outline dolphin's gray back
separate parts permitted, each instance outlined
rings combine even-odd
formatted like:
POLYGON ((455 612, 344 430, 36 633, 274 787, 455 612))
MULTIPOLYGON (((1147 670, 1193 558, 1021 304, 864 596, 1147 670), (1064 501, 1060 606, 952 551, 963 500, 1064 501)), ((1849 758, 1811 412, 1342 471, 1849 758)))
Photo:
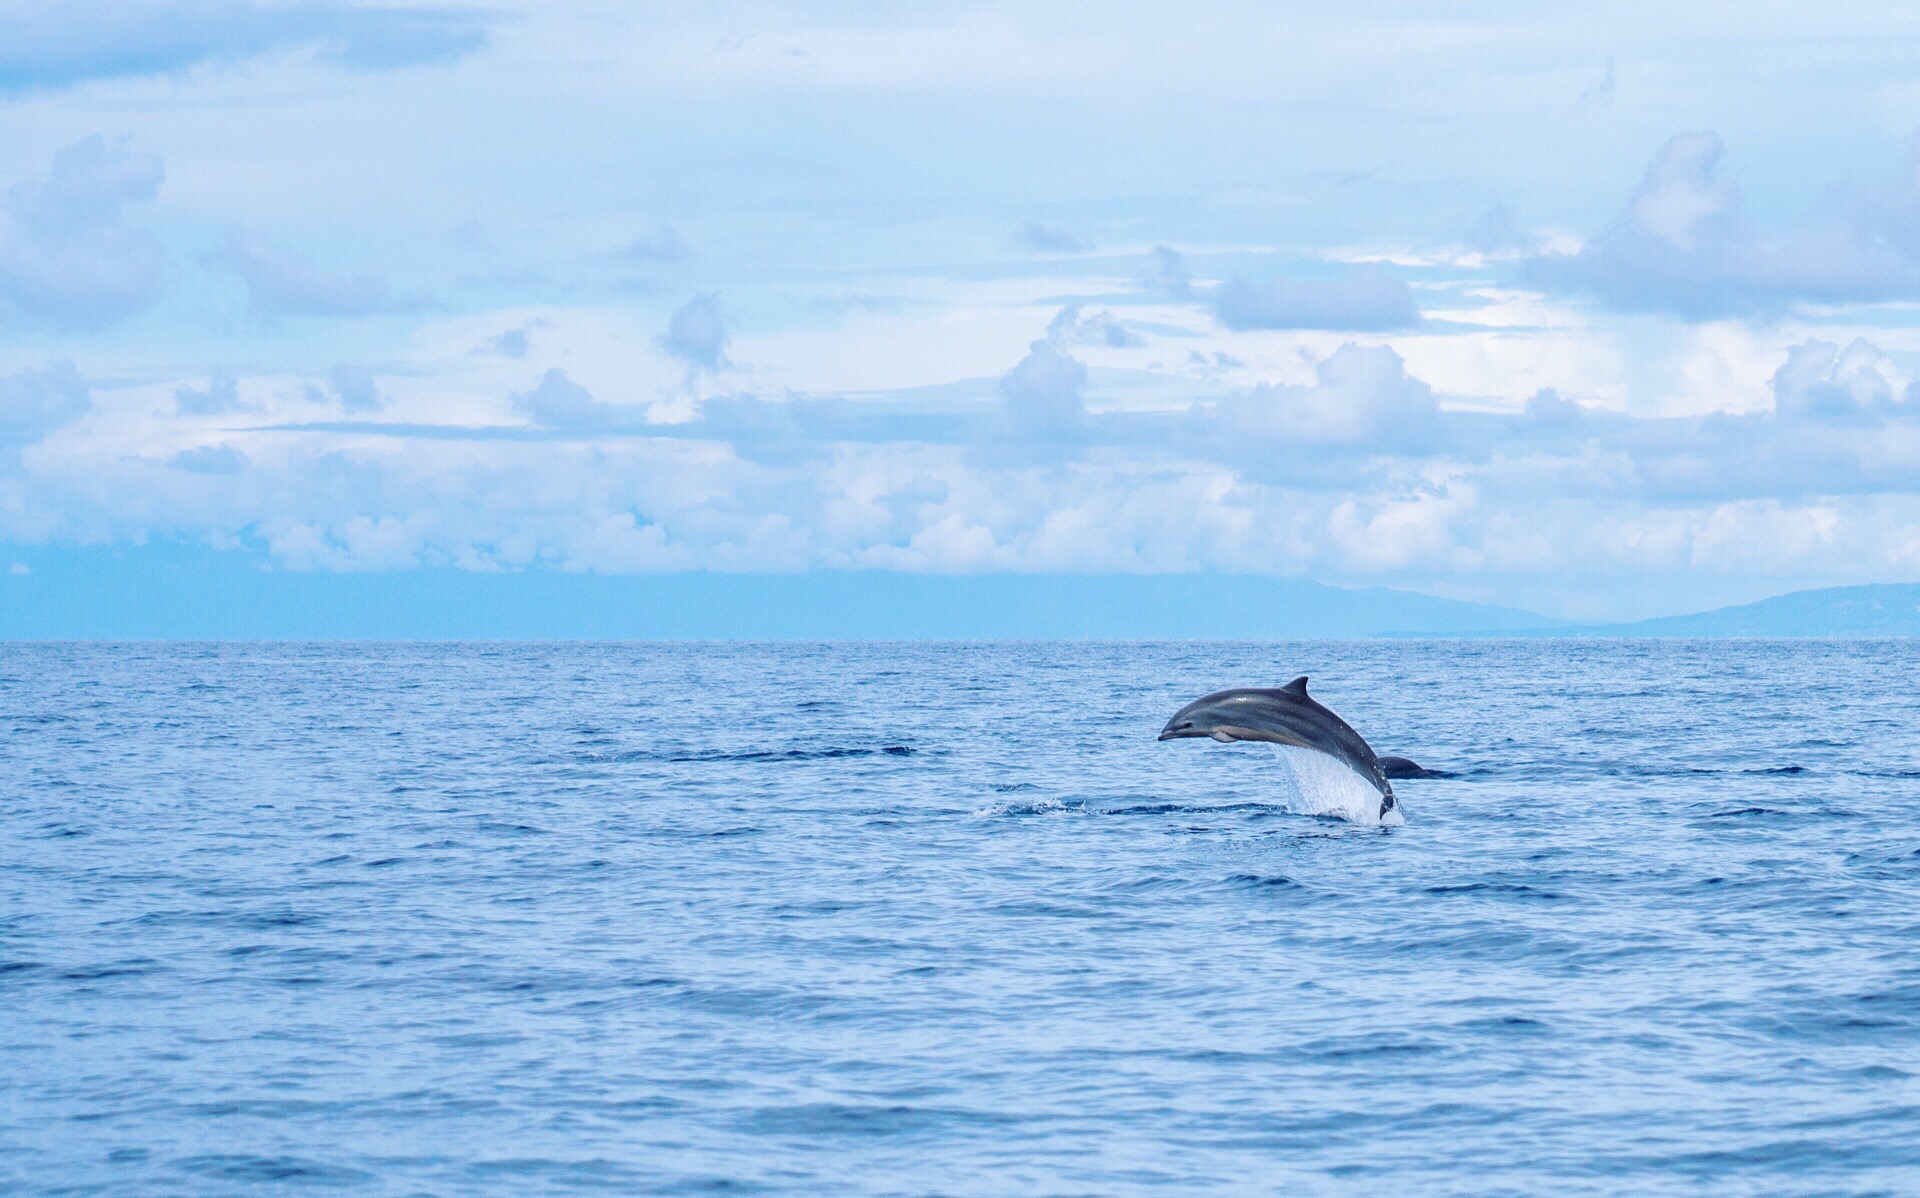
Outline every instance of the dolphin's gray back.
POLYGON ((1174 717, 1174 722, 1205 708, 1219 722, 1268 734, 1278 742, 1296 744, 1328 754, 1344 763, 1371 782, 1384 798, 1392 796, 1392 788, 1373 750, 1361 736, 1339 716, 1308 695, 1304 676, 1281 688, 1241 688, 1214 693, 1190 703, 1174 717))

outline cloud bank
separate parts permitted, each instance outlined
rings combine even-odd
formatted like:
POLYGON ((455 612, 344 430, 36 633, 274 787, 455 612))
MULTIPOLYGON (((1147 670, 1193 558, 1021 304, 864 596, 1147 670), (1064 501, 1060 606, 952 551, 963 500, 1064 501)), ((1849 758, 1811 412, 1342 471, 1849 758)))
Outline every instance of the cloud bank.
MULTIPOLYGON (((25 373, 0 384, 4 437, 34 452, 0 483, 0 536, 15 539, 181 536, 259 544, 289 568, 384 569, 421 565, 609 571, 882 568, 951 572, 1219 570, 1306 574, 1352 581, 1551 572, 1598 581, 1673 573, 1813 575, 1870 557, 1920 567, 1920 394, 1872 343, 1801 342, 1775 368, 1766 407, 1743 414, 1635 418, 1545 391, 1508 414, 1444 404, 1389 346, 1343 344, 1315 363, 1309 381, 1227 389, 1175 411, 1125 411, 1096 404, 1101 389, 1071 347, 1044 337, 1002 375, 992 397, 931 411, 921 402, 733 395, 708 398, 693 421, 650 426, 640 406, 604 402, 558 367, 503 400, 501 425, 303 424, 245 410, 229 377, 180 391, 177 417, 150 430, 151 452, 129 455, 103 434, 128 412, 97 409, 70 366, 25 373)), ((1055 330, 1076 329, 1085 316, 1070 311, 1055 330)))

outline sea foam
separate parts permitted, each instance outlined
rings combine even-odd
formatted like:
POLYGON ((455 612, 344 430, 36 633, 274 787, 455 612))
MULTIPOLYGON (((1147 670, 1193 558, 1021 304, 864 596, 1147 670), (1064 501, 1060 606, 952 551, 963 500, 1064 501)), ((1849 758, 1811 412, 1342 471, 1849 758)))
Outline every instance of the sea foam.
POLYGON ((1398 805, 1380 816, 1381 795, 1370 783, 1346 765, 1321 752, 1294 746, 1279 746, 1280 763, 1291 779, 1293 794, 1285 805, 1298 814, 1335 817, 1365 825, 1398 826, 1405 823, 1398 805))

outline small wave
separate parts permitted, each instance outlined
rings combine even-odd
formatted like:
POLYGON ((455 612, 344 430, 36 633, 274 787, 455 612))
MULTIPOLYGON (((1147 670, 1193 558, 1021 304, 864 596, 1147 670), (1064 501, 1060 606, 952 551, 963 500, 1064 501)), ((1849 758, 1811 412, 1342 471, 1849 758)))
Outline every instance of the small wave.
POLYGON ((1243 873, 1229 876, 1226 882, 1235 886, 1263 890, 1306 890, 1305 885, 1285 875, 1264 875, 1243 873))
POLYGON ((801 761, 885 756, 900 757, 913 755, 916 751, 912 746, 896 744, 878 747, 836 747, 771 750, 688 752, 666 752, 654 750, 643 750, 615 753, 586 753, 580 759, 598 762, 630 763, 652 761, 671 763, 789 763, 801 761))
POLYGON ((1470 883, 1434 885, 1423 888, 1425 893, 1435 895, 1488 894, 1508 895, 1532 899, 1555 900, 1563 897, 1558 893, 1529 885, 1517 883, 1475 882, 1470 883))
POLYGON ((246 1183, 286 1182, 328 1185, 349 1185, 373 1180, 372 1175, 355 1169, 340 1167, 291 1156, 266 1157, 253 1155, 209 1154, 179 1160, 177 1167, 193 1174, 246 1183))
POLYGON ((1164 802, 1101 809, 1100 814, 1114 815, 1197 814, 1220 814, 1236 812, 1257 812, 1261 813, 1284 812, 1293 810, 1284 803, 1247 802, 1213 805, 1164 802))

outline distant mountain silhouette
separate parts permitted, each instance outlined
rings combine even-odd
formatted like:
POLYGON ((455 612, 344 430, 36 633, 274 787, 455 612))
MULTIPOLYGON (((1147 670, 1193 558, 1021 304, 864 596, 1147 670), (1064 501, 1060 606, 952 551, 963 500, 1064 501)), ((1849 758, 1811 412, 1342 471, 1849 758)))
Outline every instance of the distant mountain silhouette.
MULTIPOLYGON (((1553 635, 1677 637, 1920 637, 1920 584, 1878 584, 1801 590, 1750 603, 1688 615, 1658 618, 1623 624, 1555 629, 1553 635)), ((1521 635, 1540 635, 1538 631, 1526 630, 1521 635)))
POLYGON ((158 541, 142 546, 66 549, 0 546, 0 639, 659 639, 663 640, 1154 639, 1239 640, 1396 637, 1920 637, 1920 584, 1875 585, 1809 590, 1698 614, 1606 625, 1576 624, 1522 610, 1381 587, 1346 589, 1299 578, 1208 573, 1108 575, 1040 574, 933 575, 874 570, 752 574, 696 573, 616 575, 537 570, 491 573, 435 568, 340 573, 273 569, 260 555, 158 541))
POLYGON ((816 570, 786 574, 683 573, 615 575, 538 570, 492 573, 435 568, 340 573, 273 569, 254 555, 161 543, 135 547, 13 553, 32 567, 11 572, 0 555, 0 639, 624 639, 821 640, 846 639, 1213 639, 1366 638, 1402 631, 1418 636, 1525 634, 1562 625, 1532 612, 1379 587, 1344 589, 1300 578, 1205 573, 1109 575, 1027 574, 938 575, 883 571, 816 570))

